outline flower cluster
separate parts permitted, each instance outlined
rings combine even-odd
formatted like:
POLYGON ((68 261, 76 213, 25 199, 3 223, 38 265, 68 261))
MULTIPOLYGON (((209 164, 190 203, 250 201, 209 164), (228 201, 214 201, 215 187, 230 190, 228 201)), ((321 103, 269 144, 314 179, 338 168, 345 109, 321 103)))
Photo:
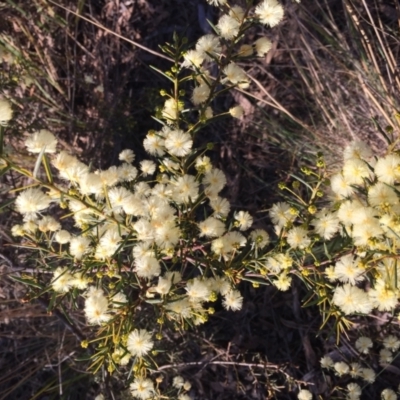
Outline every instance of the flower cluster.
POLYGON ((295 263, 297 268, 291 272, 300 272, 304 277, 312 271, 318 279, 308 281, 329 286, 330 302, 346 315, 358 313, 368 315, 372 310, 385 311, 394 311, 398 304, 399 291, 396 282, 398 273, 397 258, 399 244, 399 197, 396 186, 400 178, 400 157, 395 153, 389 153, 381 157, 374 157, 370 148, 363 142, 354 142, 344 150, 344 168, 330 177, 330 186, 326 186, 328 175, 321 159, 316 170, 304 168, 304 175, 314 177, 314 186, 307 184, 309 189, 309 198, 303 199, 294 190, 282 184, 282 189, 289 191, 297 204, 286 202, 277 203, 270 209, 270 216, 282 245, 279 252, 266 258, 262 269, 267 273, 278 278, 272 282, 280 289, 287 289, 289 285, 281 284, 291 279, 287 272, 295 263), (343 247, 332 257, 328 256, 330 262, 326 263, 327 253, 321 255, 321 243, 331 243, 340 239, 343 247), (318 202, 325 192, 327 196, 325 202, 318 202), (327 264, 325 268, 318 267, 321 262, 327 264), (311 270, 304 267, 309 261, 311 270), (281 263, 282 258, 289 262, 281 263), (310 261, 310 254, 314 259, 310 261))
MULTIPOLYGON (((223 13, 216 25, 215 34, 208 34, 198 39, 193 48, 187 48, 184 41, 175 36, 173 44, 166 44, 162 50, 174 60, 174 65, 165 74, 173 83, 173 89, 160 91, 165 100, 157 115, 160 127, 148 132, 142 144, 149 158, 137 161, 133 149, 125 149, 119 155, 119 165, 97 170, 66 151, 59 151, 56 136, 44 129, 31 133, 24 142, 29 153, 38 155, 35 171, 31 173, 5 158, 6 165, 31 179, 32 184, 17 193, 14 209, 22 216, 22 221, 12 227, 12 235, 21 237, 25 246, 43 252, 45 273, 37 279, 36 290, 52 291, 55 307, 68 298, 75 307, 81 307, 88 323, 98 334, 81 344, 86 347, 90 344, 96 348, 92 366, 95 371, 105 363, 110 373, 131 363, 135 376, 130 388, 134 397, 141 399, 151 398, 159 393, 159 387, 147 377, 149 368, 156 368, 152 357, 162 349, 163 325, 168 324, 180 329, 203 323, 215 312, 213 304, 218 301, 226 311, 239 311, 243 306, 243 299, 237 284, 250 273, 258 282, 266 281, 266 277, 257 273, 251 264, 255 260, 262 260, 270 242, 269 234, 263 229, 252 229, 254 219, 246 210, 232 210, 229 201, 222 194, 228 180, 223 171, 213 166, 210 159, 196 142, 197 132, 216 117, 242 118, 244 111, 239 104, 220 114, 213 109, 214 99, 219 95, 222 85, 244 89, 250 87, 250 80, 240 63, 243 58, 253 55, 265 56, 273 45, 267 37, 256 38, 253 44, 243 44, 246 30, 259 23, 273 27, 283 19, 283 8, 277 0, 265 0, 257 6, 230 6, 227 1, 211 1, 213 5, 222 7, 223 13)), ((172 382, 180 400, 188 399, 189 383, 178 377, 172 382)), ((9 102, 1 100, 0 105, 0 123, 4 125, 13 117, 9 102)), ((292 259, 273 254, 270 258, 277 264, 286 263, 282 269, 288 270, 292 259)), ((281 278, 282 287, 290 285, 281 278)))
POLYGON ((326 271, 329 280, 333 282, 342 282, 343 286, 337 285, 334 294, 334 303, 346 314, 357 312, 368 314, 373 308, 382 311, 393 311, 397 307, 399 294, 396 281, 397 273, 397 256, 399 243, 397 234, 398 226, 399 199, 396 189, 396 184, 400 176, 397 171, 400 167, 400 157, 390 152, 381 157, 373 157, 371 149, 365 144, 361 142, 355 142, 345 150, 343 168, 331 178, 331 186, 333 194, 333 202, 341 228, 340 235, 348 235, 357 251, 357 255, 347 255, 340 258, 337 263, 326 271), (365 279, 371 279, 371 288, 367 291, 361 286, 365 279))
MULTIPOLYGON (((355 347, 361 357, 358 357, 356 362, 335 361, 328 355, 321 358, 320 363, 322 368, 326 371, 330 371, 339 378, 343 378, 348 377, 352 379, 358 380, 359 383, 354 382, 348 383, 345 392, 346 400, 359 400, 362 394, 362 390, 363 386, 374 383, 377 377, 376 371, 369 366, 371 363, 367 356, 371 356, 374 346, 371 338, 364 336, 360 336, 355 343, 355 347)), ((397 352, 400 346, 400 341, 397 336, 389 334, 381 340, 381 348, 379 352, 379 362, 382 367, 385 367, 393 361, 393 353, 397 352)), ((381 395, 382 399, 398 399, 394 390, 387 388, 382 391, 381 395)))
MULTIPOLYGON (((215 27, 215 33, 202 36, 191 49, 186 47, 186 41, 177 38, 162 48, 175 64, 164 74, 173 84, 173 89, 160 91, 165 101, 156 116, 160 125, 147 133, 143 143, 147 155, 145 160, 137 160, 133 149, 124 149, 119 155, 119 163, 106 169, 97 169, 65 151, 59 151, 56 137, 47 130, 40 130, 29 135, 25 142, 28 152, 38 155, 35 171, 29 172, 2 155, 2 164, 30 178, 30 185, 18 191, 15 200, 15 210, 23 220, 12 227, 12 235, 21 237, 25 247, 40 252, 40 270, 46 272, 35 277, 34 296, 50 291, 55 308, 68 299, 71 306, 81 309, 94 334, 81 345, 94 347, 92 368, 96 371, 105 364, 111 373, 128 365, 134 373, 130 387, 132 395, 140 400, 161 396, 160 385, 149 378, 149 371, 158 369, 153 358, 163 351, 163 328, 167 325, 179 330, 207 322, 219 303, 227 312, 241 310, 245 301, 237 285, 243 280, 251 280, 254 286, 269 282, 281 291, 289 290, 294 279, 302 280, 310 293, 306 303, 311 301, 321 307, 325 322, 332 316, 336 317, 339 325, 353 314, 368 315, 373 312, 395 312, 398 307, 399 290, 397 285, 400 224, 400 155, 391 143, 386 154, 377 158, 366 144, 357 141, 344 149, 343 167, 333 175, 329 172, 320 153, 314 166, 303 166, 301 175, 278 186, 288 196, 270 208, 271 233, 254 227, 253 217, 245 210, 234 210, 224 194, 228 179, 222 170, 213 166, 206 152, 207 146, 198 142, 198 131, 217 117, 242 118, 244 111, 239 104, 220 114, 214 107, 214 100, 222 92, 234 87, 245 89, 250 87, 251 82, 240 61, 254 54, 264 56, 273 47, 268 37, 260 37, 251 44, 243 43, 246 31, 258 22, 273 28, 283 19, 284 11, 278 0, 264 0, 254 7, 230 6, 226 0, 209 0, 210 4, 221 7, 223 13, 215 27)), ((325 356, 321 361, 322 367, 340 377, 349 375, 366 383, 373 383, 377 373, 365 363, 348 363, 325 356)), ((387 335, 379 352, 379 364, 384 365, 391 363, 400 343, 395 335, 387 335)), ((190 383, 176 376, 172 385, 180 400, 189 400, 190 383)), ((0 130, 13 118, 9 101, 0 100, 0 130)), ((361 336, 354 345, 361 355, 368 355, 373 345, 371 339, 361 336)), ((346 395, 349 400, 361 398, 361 386, 354 382, 348 384, 346 395)), ((298 400, 310 400, 313 394, 306 389, 299 389, 298 400)), ((381 398, 392 399, 392 389, 385 389, 381 398)))

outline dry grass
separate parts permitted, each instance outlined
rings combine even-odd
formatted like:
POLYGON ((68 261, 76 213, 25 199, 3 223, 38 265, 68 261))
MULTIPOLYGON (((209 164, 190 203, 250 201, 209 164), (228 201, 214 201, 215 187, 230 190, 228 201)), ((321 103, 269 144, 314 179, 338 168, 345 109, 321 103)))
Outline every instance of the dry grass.
POLYGON ((312 125, 315 135, 313 139, 331 155, 337 159, 343 146, 352 140, 364 140, 370 143, 379 154, 383 141, 372 121, 373 118, 382 126, 399 126, 395 114, 399 109, 400 78, 397 60, 399 55, 399 28, 398 21, 400 14, 398 2, 391 2, 338 0, 330 1, 325 0, 311 4, 304 2, 299 11, 290 15, 290 32, 286 35, 282 35, 283 51, 290 56, 294 71, 292 78, 292 92, 297 101, 301 101, 306 106, 304 118, 312 125))

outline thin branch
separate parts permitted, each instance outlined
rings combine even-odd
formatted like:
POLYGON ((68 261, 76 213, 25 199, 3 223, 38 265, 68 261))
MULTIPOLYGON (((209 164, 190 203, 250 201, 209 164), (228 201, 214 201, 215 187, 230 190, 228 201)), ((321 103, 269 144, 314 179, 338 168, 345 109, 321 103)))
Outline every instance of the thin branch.
POLYGON ((159 367, 156 371, 152 373, 156 373, 163 370, 177 368, 183 368, 193 366, 216 365, 227 365, 242 366, 252 368, 260 368, 267 369, 267 368, 279 370, 282 367, 278 365, 266 362, 267 363, 246 363, 242 362, 224 361, 201 361, 197 362, 191 362, 175 364, 170 364, 159 367))

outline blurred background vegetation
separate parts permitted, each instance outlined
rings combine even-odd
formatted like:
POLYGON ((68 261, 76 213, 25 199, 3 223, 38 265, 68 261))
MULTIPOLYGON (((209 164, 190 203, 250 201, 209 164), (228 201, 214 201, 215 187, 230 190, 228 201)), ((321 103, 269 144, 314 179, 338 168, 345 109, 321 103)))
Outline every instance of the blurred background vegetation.
MULTIPOLYGON (((399 126, 396 112, 400 110, 399 41, 400 6, 396 0, 302 0, 300 5, 287 0, 285 4, 286 18, 277 28, 264 32, 274 43, 266 58, 242 62, 252 79, 251 89, 231 93, 219 99, 213 107, 224 111, 237 102, 245 109, 246 115, 241 121, 222 121, 206 129, 200 140, 217 144, 211 154, 214 164, 224 170, 229 180, 226 195, 234 205, 254 213, 257 227, 269 229, 265 211, 279 196, 277 185, 303 164, 313 162, 313 155, 322 150, 331 166, 340 161, 343 147, 353 139, 365 139, 379 154, 384 146, 378 127, 399 126)), ((163 101, 158 92, 169 84, 149 66, 167 69, 170 63, 158 55, 159 45, 171 40, 173 32, 187 37, 190 43, 212 30, 206 20, 217 22, 219 11, 202 0, 29 0, 3 0, 0 5, 0 94, 11 100, 15 111, 15 124, 7 130, 7 152, 31 169, 35 161, 22 146, 24 134, 45 128, 56 134, 63 148, 100 169, 115 163, 121 150, 131 147, 139 159, 143 157, 142 140, 149 129, 158 128, 152 116, 163 101)), ((330 399, 329 388, 336 384, 317 371, 319 357, 329 352, 352 354, 350 342, 337 348, 329 326, 316 338, 321 321, 313 309, 300 307, 305 289, 297 281, 290 292, 280 293, 274 288, 242 287, 245 299, 243 310, 235 314, 219 309, 206 326, 192 331, 183 337, 171 331, 170 345, 176 349, 163 374, 178 372, 193 382, 195 399, 294 399, 293 388, 301 382, 311 382, 324 399, 330 399)), ((93 377, 85 372, 86 364, 77 360, 84 355, 79 338, 61 313, 47 314, 45 302, 26 303, 24 287, 10 278, 10 273, 23 273, 21 262, 24 250, 15 246, 9 232, 14 216, 11 208, 3 206, 0 215, 0 365, 3 372, 0 377, 0 399, 90 399, 103 392, 106 398, 123 399, 124 380, 109 380, 104 371, 93 377)), ((17 176, 1 177, 0 194, 3 203, 11 190, 19 185, 17 176)), ((399 373, 392 371, 366 394, 368 399, 377 399, 380 386, 399 379, 399 373)), ((84 319, 78 312, 72 323, 85 333, 84 319)), ((250 32, 250 42, 261 32, 250 32)))

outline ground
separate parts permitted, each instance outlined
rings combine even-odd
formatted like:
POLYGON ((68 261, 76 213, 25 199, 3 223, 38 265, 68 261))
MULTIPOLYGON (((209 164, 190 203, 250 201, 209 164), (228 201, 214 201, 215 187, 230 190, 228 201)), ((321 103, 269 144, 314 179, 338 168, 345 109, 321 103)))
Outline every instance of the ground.
MULTIPOLYGON (((236 103, 242 105, 247 114, 241 121, 221 120, 205 130, 197 144, 215 143, 210 155, 215 165, 224 170, 229 180, 225 194, 235 207, 250 211, 255 217, 255 226, 270 230, 266 210, 281 196, 276 186, 302 165, 312 164, 317 151, 323 150, 331 164, 337 162, 343 147, 352 139, 366 139, 378 152, 384 140, 372 120, 384 127, 393 122, 393 111, 398 109, 399 78, 394 56, 398 51, 398 27, 393 16, 400 12, 395 2, 366 2, 368 7, 335 0, 320 3, 304 0, 301 5, 287 1, 285 21, 268 33, 275 46, 265 58, 243 62, 243 66, 254 79, 249 94, 238 91, 220 98, 215 107, 224 111, 236 103), (367 11, 371 12, 375 24, 385 26, 379 42, 367 11)), ((174 32, 188 38, 189 44, 212 30, 206 20, 217 22, 218 12, 204 1, 82 0, 77 2, 36 0, 31 2, 7 0, 0 8, 0 46, 12 52, 19 63, 13 67, 3 58, 3 69, 0 73, 0 91, 14 98, 17 124, 8 135, 6 143, 9 152, 28 167, 35 161, 23 148, 21 134, 48 127, 60 138, 61 146, 100 169, 115 163, 121 150, 132 147, 138 159, 143 158, 142 140, 149 129, 157 129, 157 123, 151 117, 162 102, 159 91, 167 81, 149 65, 164 70, 169 62, 159 57, 159 45, 170 41, 174 32)), ((312 383, 314 392, 329 400, 336 378, 322 375, 318 360, 328 352, 338 359, 354 354, 350 336, 337 346, 329 324, 319 333, 322 320, 316 307, 303 307, 306 293, 303 283, 297 280, 289 292, 281 292, 270 286, 255 288, 243 284, 244 308, 236 313, 225 311, 219 303, 213 317, 207 324, 184 335, 172 331, 165 339, 167 345, 178 349, 162 371, 166 381, 178 372, 193 383, 191 393, 195 399, 295 399, 297 387, 303 382, 312 383)), ((16 247, 10 229, 16 214, 6 207, 0 215, 0 366, 8 372, 0 376, 0 399, 90 399, 101 392, 123 399, 124 381, 85 374, 85 361, 76 361, 85 354, 79 344, 81 339, 60 311, 47 312, 48 300, 26 303, 26 288, 11 278, 11 274, 24 277, 25 249, 16 247)), ((379 389, 398 380, 399 370, 395 363, 377 386, 365 394, 365 399, 377 399, 379 389)), ((0 192, 6 201, 10 190, 20 183, 15 175, 0 180, 0 192)), ((77 312, 72 322, 85 334, 84 317, 77 312)), ((362 318, 353 329, 366 328, 362 318)), ((249 32, 252 39, 261 32, 249 32)))

